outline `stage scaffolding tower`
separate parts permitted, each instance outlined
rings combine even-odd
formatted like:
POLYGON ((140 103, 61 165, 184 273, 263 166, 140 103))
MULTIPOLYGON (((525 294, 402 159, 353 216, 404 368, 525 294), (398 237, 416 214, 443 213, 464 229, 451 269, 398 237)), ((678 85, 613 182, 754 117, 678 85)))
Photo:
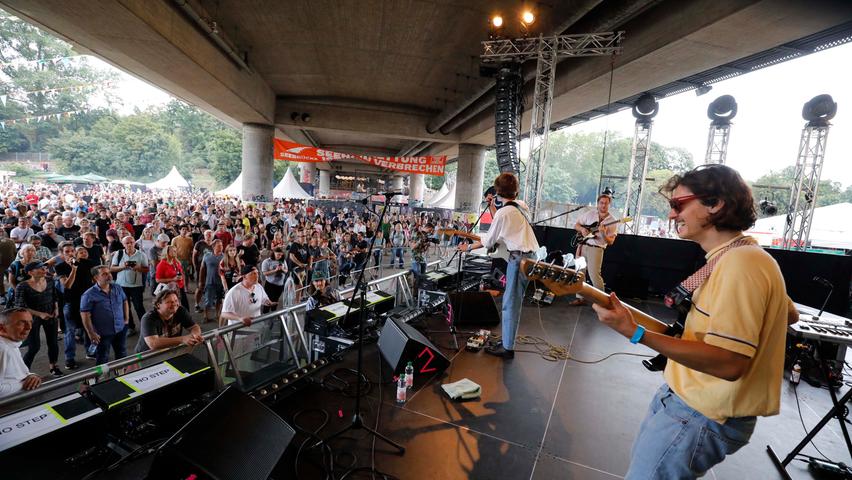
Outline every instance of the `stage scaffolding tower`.
POLYGON ((641 224, 642 200, 646 178, 650 148, 652 118, 658 113, 659 107, 654 97, 649 94, 644 94, 638 98, 633 107, 633 114, 636 119, 630 164, 625 197, 625 206, 624 217, 632 216, 635 221, 625 224, 624 233, 638 234, 641 224))
MULTIPOLYGON (((561 58, 612 55, 621 53, 624 32, 606 32, 602 33, 581 34, 531 38, 487 40, 483 42, 483 52, 481 59, 483 63, 505 64, 510 63, 521 64, 528 60, 536 59, 536 69, 531 116, 530 141, 530 152, 526 166, 526 172, 524 186, 524 198, 530 208, 531 218, 535 219, 539 204, 539 194, 541 189, 546 158, 548 134, 550 129, 551 111, 555 79, 556 65, 561 58)), ((505 120, 502 116, 507 109, 497 109, 496 123, 505 120)), ((497 159, 502 171, 508 162, 497 159)), ((518 109, 518 126, 523 109, 518 109)), ((513 172, 520 176, 519 168, 513 172)), ((497 143, 501 140, 498 130, 497 143)), ((524 95, 520 89, 517 95, 524 95)), ((519 99, 515 104, 523 104, 519 99)), ((504 146, 503 150, 512 151, 504 146)))
POLYGON ((805 250, 808 246, 809 236, 818 195, 818 190, 825 153, 826 144, 831 120, 836 113, 837 105, 829 95, 818 95, 804 105, 802 115, 807 122, 802 132, 784 232, 783 247, 790 250, 805 250))
POLYGON ((707 148, 705 159, 705 164, 725 164, 732 120, 737 115, 737 104, 733 96, 729 95, 723 95, 714 100, 708 107, 707 114, 711 122, 708 135, 707 148))

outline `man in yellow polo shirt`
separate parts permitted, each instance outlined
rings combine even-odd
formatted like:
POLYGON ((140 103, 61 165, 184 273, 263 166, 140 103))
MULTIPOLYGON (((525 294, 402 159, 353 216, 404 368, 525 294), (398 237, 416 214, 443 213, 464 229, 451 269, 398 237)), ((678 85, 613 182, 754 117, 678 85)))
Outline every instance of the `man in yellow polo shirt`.
POLYGON ((669 219, 676 222, 679 237, 699 243, 713 269, 709 277, 694 293, 683 336, 679 338, 648 332, 635 324, 629 311, 611 294, 613 308, 593 306, 601 321, 636 343, 641 343, 667 356, 669 361, 664 374, 666 382, 657 392, 635 440, 626 480, 698 478, 748 442, 756 424, 756 417, 775 415, 779 410, 787 322, 798 319, 777 264, 751 237, 744 236, 742 232, 752 226, 756 218, 751 191, 736 171, 724 165, 704 165, 682 175, 673 176, 661 190, 670 197, 669 219))

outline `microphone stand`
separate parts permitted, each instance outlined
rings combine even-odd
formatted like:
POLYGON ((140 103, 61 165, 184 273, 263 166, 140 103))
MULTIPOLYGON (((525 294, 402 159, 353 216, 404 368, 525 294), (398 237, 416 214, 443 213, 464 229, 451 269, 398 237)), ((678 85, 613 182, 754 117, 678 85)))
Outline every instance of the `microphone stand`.
POLYGON ((551 217, 534 222, 532 225, 537 225, 541 223, 549 221, 569 214, 584 208, 585 207, 581 205, 562 213, 552 216, 551 217))
MULTIPOLYGON (((359 324, 358 330, 357 377, 354 413, 350 424, 327 438, 314 444, 312 448, 325 444, 351 430, 366 430, 368 434, 381 440, 393 447, 401 454, 405 454, 405 448, 365 424, 360 410, 361 404, 361 387, 363 375, 363 359, 364 327, 366 308, 366 294, 367 286, 363 279, 366 268, 362 267, 351 298, 354 299, 356 294, 360 294, 359 324)), ((385 194, 385 203, 379 218, 379 224, 381 224, 389 205, 392 195, 385 194)), ((348 318, 352 305, 351 299, 348 304, 344 319, 348 318)), ((372 252, 375 242, 376 234, 371 240, 368 252, 372 252)), ((369 253, 365 262, 369 263, 369 253)))
POLYGON ((813 320, 819 320, 824 311, 827 304, 830 298, 834 288, 833 284, 829 283, 828 282, 829 288, 830 286, 829 291, 817 315, 812 317, 813 320))

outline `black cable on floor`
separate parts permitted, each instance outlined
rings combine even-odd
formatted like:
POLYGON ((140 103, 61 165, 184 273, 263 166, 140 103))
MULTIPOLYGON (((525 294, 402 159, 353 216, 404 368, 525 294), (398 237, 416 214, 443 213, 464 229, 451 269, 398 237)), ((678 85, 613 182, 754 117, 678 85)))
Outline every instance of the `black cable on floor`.
MULTIPOLYGON (((801 411, 799 398, 798 396, 797 389, 798 385, 794 383, 793 388, 796 400, 797 408, 801 424, 806 435, 808 434, 808 430, 803 420, 803 416, 801 411)), ((810 443, 822 457, 825 460, 833 463, 837 463, 831 460, 818 449, 811 439, 810 443)))

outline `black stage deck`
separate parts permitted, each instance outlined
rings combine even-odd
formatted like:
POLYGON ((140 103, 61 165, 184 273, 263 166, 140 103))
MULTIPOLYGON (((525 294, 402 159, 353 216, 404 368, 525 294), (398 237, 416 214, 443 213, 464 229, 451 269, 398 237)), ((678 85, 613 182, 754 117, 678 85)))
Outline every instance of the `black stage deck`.
MULTIPOLYGON (((536 353, 520 353, 529 347, 519 345, 515 360, 505 361, 485 354, 448 350, 449 334, 430 335, 453 362, 445 373, 417 388, 404 406, 395 403, 395 384, 373 385, 361 405, 366 423, 408 448, 404 455, 398 455, 380 441, 375 444, 375 468, 403 479, 620 479, 628 468, 630 446, 649 403, 663 376, 645 370, 636 356, 617 355, 599 363, 587 364, 571 361, 549 362, 536 353), (439 386, 466 377, 482 385, 482 399, 460 403, 448 400, 439 386)), ((541 337, 567 348, 576 360, 593 361, 615 352, 651 354, 647 347, 630 345, 627 340, 599 323, 590 307, 570 307, 565 299, 558 299, 552 307, 524 306, 519 334, 541 337)), ((765 450, 768 443, 784 455, 804 436, 792 388, 784 381, 780 416, 760 419, 751 443, 712 471, 705 478, 769 479, 778 477, 765 450)), ((344 426, 352 415, 353 399, 312 385, 280 402, 275 408, 289 423, 313 430, 320 427, 323 409, 331 418, 318 435, 324 437, 344 426), (294 414, 305 409, 314 409, 300 414, 294 423, 294 414)), ((335 478, 339 478, 349 465, 370 466, 372 441, 361 431, 331 443, 341 465, 335 478)), ((830 407, 828 392, 802 384, 797 388, 804 422, 811 428, 830 407)), ((816 438, 816 446, 832 459, 850 463, 837 423, 831 423, 816 438)), ((279 464, 273 478, 293 478, 298 447, 307 436, 299 433, 279 464)), ((297 478, 324 478, 316 451, 301 452, 297 478)), ((365 369, 370 380, 390 379, 387 364, 380 378, 380 356, 374 343, 365 348, 365 369)), ((343 361, 318 372, 317 380, 340 367, 355 366, 355 354, 349 353, 343 361)), ((662 319, 671 314, 663 307, 654 303, 637 305, 662 319)), ((810 478, 803 463, 794 462, 789 469, 794 478, 810 478)), ((346 478, 369 478, 369 474, 352 475, 346 478)), ((810 445, 803 452, 818 455, 810 445)))

